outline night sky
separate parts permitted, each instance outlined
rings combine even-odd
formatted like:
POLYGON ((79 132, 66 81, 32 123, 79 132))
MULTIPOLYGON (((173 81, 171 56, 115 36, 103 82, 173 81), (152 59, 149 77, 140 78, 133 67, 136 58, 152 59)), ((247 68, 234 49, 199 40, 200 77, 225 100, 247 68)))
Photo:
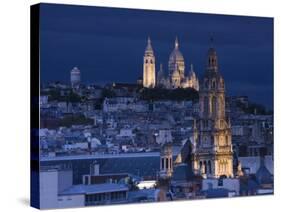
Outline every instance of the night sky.
POLYGON ((147 37, 150 36, 156 59, 156 70, 159 70, 160 63, 163 63, 164 70, 167 74, 169 56, 174 47, 174 42, 176 35, 179 40, 179 47, 184 56, 187 74, 191 62, 197 75, 201 79, 205 69, 207 52, 210 45, 210 36, 214 38, 214 46, 217 51, 220 71, 225 79, 227 92, 230 95, 248 95, 251 100, 271 108, 273 104, 273 18, 214 15, 195 13, 182 13, 145 10, 137 10, 76 6, 42 4, 40 22, 41 50, 40 54, 41 64, 41 82, 59 81, 69 83, 71 69, 76 65, 81 71, 81 76, 83 83, 103 84, 109 82, 124 82, 135 83, 138 77, 142 76, 142 68, 144 50, 146 46, 147 37))

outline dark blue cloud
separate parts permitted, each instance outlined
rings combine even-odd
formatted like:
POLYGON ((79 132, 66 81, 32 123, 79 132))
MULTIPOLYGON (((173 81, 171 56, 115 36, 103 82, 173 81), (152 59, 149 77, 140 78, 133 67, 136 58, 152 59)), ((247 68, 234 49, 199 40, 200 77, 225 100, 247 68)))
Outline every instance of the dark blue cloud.
POLYGON ((169 55, 173 48, 175 36, 179 36, 180 48, 184 56, 187 68, 193 62, 197 75, 202 76, 205 69, 206 53, 210 45, 209 38, 213 36, 219 59, 220 70, 225 78, 228 92, 233 95, 247 95, 255 101, 272 107, 273 93, 273 18, 216 15, 193 13, 183 13, 156 11, 120 9, 78 6, 42 4, 41 9, 40 25, 41 45, 41 78, 44 82, 57 80, 67 82, 69 81, 69 72, 73 66, 78 66, 82 73, 82 80, 86 83, 96 83, 117 81, 122 82, 135 82, 138 77, 142 75, 142 62, 147 36, 151 37, 158 69, 161 62, 166 70, 169 55))

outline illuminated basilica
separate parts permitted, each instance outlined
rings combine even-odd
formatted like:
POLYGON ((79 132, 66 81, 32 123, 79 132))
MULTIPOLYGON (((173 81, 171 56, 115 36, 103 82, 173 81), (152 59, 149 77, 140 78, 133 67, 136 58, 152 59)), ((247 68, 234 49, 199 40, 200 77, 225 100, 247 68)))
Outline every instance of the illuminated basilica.
POLYGON ((147 46, 145 51, 143 65, 143 86, 145 87, 152 88, 157 87, 170 89, 181 88, 186 88, 191 87, 198 91, 199 89, 199 83, 195 73, 193 69, 193 64, 190 65, 190 69, 187 76, 185 74, 185 63, 184 58, 182 54, 179 49, 179 43, 176 37, 174 48, 170 55, 168 63, 168 76, 165 75, 162 64, 160 64, 160 68, 156 77, 155 58, 154 53, 152 47, 150 38, 148 38, 147 46))

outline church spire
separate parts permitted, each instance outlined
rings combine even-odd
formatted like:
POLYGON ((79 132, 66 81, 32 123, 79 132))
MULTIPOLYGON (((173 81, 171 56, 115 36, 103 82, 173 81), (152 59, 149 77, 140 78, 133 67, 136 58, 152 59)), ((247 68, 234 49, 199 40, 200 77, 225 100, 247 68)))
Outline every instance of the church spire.
POLYGON ((153 54, 153 48, 152 50, 151 40, 149 36, 148 35, 146 50, 145 48, 145 53, 148 54, 153 54))
POLYGON ((212 71, 217 72, 218 68, 218 60, 216 51, 214 47, 214 39, 212 35, 210 38, 210 47, 208 51, 207 65, 207 69, 208 71, 212 71))
POLYGON ((193 167, 196 172, 201 171, 201 173, 209 178, 219 178, 222 176, 233 177, 233 158, 232 141, 231 126, 227 119, 225 111, 226 110, 225 97, 225 89, 223 77, 218 72, 218 65, 217 54, 214 47, 210 47, 207 54, 207 58, 206 71, 199 92, 199 105, 200 110, 199 114, 197 131, 195 131, 197 140, 194 149, 195 149, 193 157, 194 161, 193 167))
POLYGON ((175 42, 175 49, 178 49, 179 45, 178 39, 176 35, 175 42))
POLYGON ((148 37, 147 41, 147 45, 145 51, 143 61, 143 86, 149 88, 154 88, 156 83, 155 68, 155 59, 151 43, 150 37, 148 37))
POLYGON ((148 37, 147 44, 150 45, 151 45, 151 40, 149 36, 148 37))

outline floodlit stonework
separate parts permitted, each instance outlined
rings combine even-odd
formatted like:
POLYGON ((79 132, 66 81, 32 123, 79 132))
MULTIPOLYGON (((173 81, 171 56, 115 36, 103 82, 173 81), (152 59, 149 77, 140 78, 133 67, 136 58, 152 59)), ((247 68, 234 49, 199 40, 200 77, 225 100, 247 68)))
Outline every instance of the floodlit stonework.
POLYGON ((152 47, 150 38, 148 38, 147 45, 144 56, 143 67, 143 86, 149 88, 154 88, 156 84, 155 67, 155 59, 152 47))
POLYGON ((164 179, 166 178, 170 178, 172 176, 173 172, 173 158, 172 143, 170 142, 166 142, 168 143, 164 143, 161 147, 160 156, 160 177, 164 179))
POLYGON ((162 88, 170 89, 183 88, 193 88, 198 91, 199 89, 199 82, 194 71, 192 63, 190 66, 190 69, 187 75, 185 75, 185 63, 184 58, 179 48, 179 43, 176 37, 174 48, 169 57, 168 66, 168 76, 165 76, 165 74, 162 63, 157 74, 156 82, 155 79, 155 57, 152 48, 150 39, 148 39, 148 43, 145 52, 144 61, 143 68, 144 66, 143 75, 143 86, 153 88, 156 86, 162 88))
POLYGON ((224 80, 218 69, 218 60, 216 52, 214 48, 210 48, 208 52, 207 65, 206 71, 200 88, 199 97, 200 110, 199 119, 195 121, 194 128, 193 169, 196 172, 204 177, 212 177, 217 178, 221 176, 233 177, 233 162, 232 141, 230 121, 227 120, 225 114, 225 89, 224 80))

